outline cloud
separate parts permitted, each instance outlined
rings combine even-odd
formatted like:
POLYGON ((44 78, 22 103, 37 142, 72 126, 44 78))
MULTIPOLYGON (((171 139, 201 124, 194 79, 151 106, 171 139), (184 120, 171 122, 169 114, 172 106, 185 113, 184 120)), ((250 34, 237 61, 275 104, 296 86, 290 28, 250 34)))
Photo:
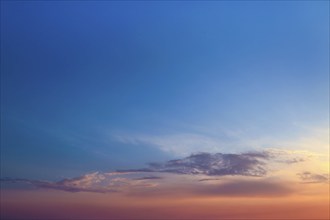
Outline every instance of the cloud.
MULTIPOLYGON (((208 189, 204 193, 211 192, 225 194, 232 190, 240 192, 239 188, 244 187, 253 191, 272 188, 285 191, 284 188, 278 188, 278 183, 268 182, 254 182, 252 180, 245 182, 239 178, 249 179, 264 180, 271 168, 270 167, 274 161, 288 166, 292 163, 304 161, 291 152, 279 151, 271 150, 273 151, 249 152, 236 154, 216 153, 198 153, 182 158, 159 163, 149 163, 148 167, 139 169, 119 170, 115 172, 95 172, 72 178, 65 179, 55 182, 38 180, 20 179, 11 179, 9 178, 1 179, 1 182, 24 183, 40 188, 60 190, 70 192, 91 192, 100 193, 142 191, 154 191, 164 187, 171 187, 180 183, 184 182, 183 189, 188 185, 200 184, 208 189), (237 182, 225 182, 229 178, 236 178, 237 182), (258 189, 253 188, 252 184, 256 184, 258 189), (255 178, 253 177, 265 177, 263 178, 255 178), (213 186, 217 183, 217 187, 213 186)), ((313 174, 309 172, 299 173, 300 178, 306 183, 323 182, 329 181, 326 175, 313 174)), ((203 190, 198 188, 198 192, 203 190)), ((248 194, 245 190, 243 194, 248 194)))
MULTIPOLYGON (((276 147, 285 151, 292 151, 304 153, 303 151, 309 154, 317 153, 326 160, 329 160, 329 126, 314 127, 310 127, 295 123, 296 127, 300 132, 290 138, 276 137, 273 135, 260 137, 260 135, 255 135, 250 132, 255 129, 253 127, 230 130, 216 126, 211 128, 208 125, 207 127, 192 125, 190 124, 185 126, 191 132, 186 132, 180 133, 180 131, 174 134, 147 134, 123 132, 115 132, 107 133, 107 138, 109 138, 113 141, 134 145, 147 145, 158 149, 169 154, 182 157, 189 156, 190 153, 203 152, 217 153, 230 148, 232 154, 247 149, 247 148, 257 150, 276 147)), ((286 161, 289 163, 295 163, 295 161, 286 161)))
POLYGON ((284 160, 279 162, 283 162, 288 164, 292 164, 297 163, 304 162, 307 160, 304 158, 291 158, 293 159, 284 160))
POLYGON ((39 188, 59 190, 76 193, 81 192, 104 193, 122 193, 123 195, 137 197, 173 197, 177 198, 186 197, 194 197, 198 196, 203 197, 276 197, 289 195, 294 192, 293 187, 289 187, 289 184, 268 179, 258 179, 246 177, 236 177, 216 179, 211 179, 214 181, 208 181, 209 179, 205 179, 201 181, 192 181, 180 175, 170 174, 166 176, 173 181, 164 182, 162 177, 154 176, 143 176, 139 178, 126 177, 128 178, 118 177, 113 178, 107 173, 98 173, 96 176, 95 173, 90 173, 86 179, 86 175, 79 177, 57 182, 36 181, 25 179, 3 179, 0 181, 26 183, 39 188), (108 182, 107 186, 102 186, 97 183, 99 179, 98 175, 108 176, 106 178, 108 182), (151 186, 150 181, 156 181, 155 187, 151 186), (90 185, 91 181, 94 184, 90 185))
POLYGON ((200 182, 207 181, 214 181, 219 180, 221 179, 213 178, 205 178, 197 180, 200 182))
POLYGON ((253 176, 265 176, 267 172, 266 168, 263 166, 267 163, 264 162, 269 159, 270 155, 266 152, 249 152, 251 153, 233 154, 229 154, 215 153, 217 154, 203 153, 193 154, 188 157, 182 158, 184 159, 171 160, 164 163, 150 163, 148 168, 139 169, 123 170, 125 172, 160 172, 182 174, 191 174, 196 175, 196 174, 212 176, 234 175, 253 176))
POLYGON ((291 185, 285 182, 280 182, 273 179, 258 179, 247 177, 238 177, 224 178, 226 177, 219 179, 202 179, 202 181, 197 181, 191 182, 191 180, 184 180, 183 178, 181 184, 173 184, 161 187, 159 187, 155 190, 151 190, 133 191, 129 192, 128 195, 135 196, 144 196, 170 197, 174 196, 177 198, 190 196, 211 197, 276 197, 289 195, 295 192, 297 189, 289 186, 291 185))
POLYGON ((152 180, 163 179, 163 177, 155 176, 144 176, 146 177, 142 177, 134 179, 135 180, 152 180))
POLYGON ((329 181, 329 175, 327 174, 317 174, 306 171, 305 172, 299 173, 297 174, 303 182, 304 183, 328 183, 329 181))
POLYGON ((18 178, 14 179, 10 178, 1 179, 1 182, 20 183, 25 183, 33 186, 39 188, 53 189, 58 190, 70 192, 93 192, 100 193, 111 192, 115 192, 115 190, 96 187, 91 187, 91 185, 85 186, 82 184, 77 184, 77 181, 82 178, 80 177, 71 180, 67 179, 57 182, 44 181, 38 180, 22 179, 18 178))
POLYGON ((1 179, 1 182, 20 183, 25 183, 34 186, 38 188, 45 188, 59 190, 71 192, 98 192, 102 193, 106 191, 99 189, 82 188, 77 186, 71 186, 63 184, 59 182, 53 182, 37 180, 24 179, 16 178, 15 179, 11 178, 4 178, 6 179, 1 179))
POLYGON ((159 149, 164 152, 174 155, 181 156, 188 156, 190 152, 196 152, 200 151, 211 152, 217 152, 223 148, 223 147, 229 145, 222 140, 216 138, 198 134, 183 133, 185 134, 165 135, 154 136, 150 135, 133 135, 135 134, 128 135, 112 134, 112 138, 116 141, 128 144, 139 145, 146 145, 153 146, 159 149))
POLYGON ((272 157, 273 161, 278 163, 291 164, 304 162, 308 161, 312 158, 317 156, 319 155, 308 151, 306 151, 288 150, 272 148, 267 148, 269 149, 263 150, 268 153, 269 156, 272 157))
POLYGON ((278 182, 274 182, 266 180, 231 180, 233 181, 228 181, 224 183, 210 185, 207 187, 201 187, 196 189, 197 193, 205 195, 224 196, 238 196, 243 197, 241 196, 251 197, 255 196, 259 197, 268 196, 266 197, 273 196, 282 196, 290 194, 294 191, 286 185, 282 183, 278 182))
POLYGON ((43 188, 59 190, 71 192, 94 192, 98 193, 117 192, 121 191, 123 188, 146 187, 152 187, 156 185, 155 183, 151 183, 147 180, 161 179, 161 177, 150 176, 138 178, 133 178, 129 177, 125 178, 125 176, 130 175, 129 173, 123 173, 111 172, 107 173, 96 172, 69 179, 65 179, 55 182, 35 180, 23 179, 15 179, 7 178, 1 179, 1 182, 21 183, 25 183, 34 186, 38 188, 43 188))

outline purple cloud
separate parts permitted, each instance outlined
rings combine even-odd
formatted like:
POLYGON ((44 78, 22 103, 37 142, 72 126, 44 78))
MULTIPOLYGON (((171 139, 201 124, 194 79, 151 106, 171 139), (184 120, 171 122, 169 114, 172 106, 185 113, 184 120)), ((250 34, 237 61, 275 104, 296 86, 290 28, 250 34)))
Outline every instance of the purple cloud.
POLYGON ((252 197, 256 196, 260 197, 265 196, 269 197, 270 196, 282 196, 290 194, 294 191, 284 184, 277 182, 272 182, 265 180, 234 180, 236 181, 231 181, 223 183, 211 185, 207 187, 201 187, 196 189, 197 193, 208 195, 221 196, 241 196, 252 197))
MULTIPOLYGON (((94 192, 99 193, 112 192, 116 192, 115 190, 98 188, 84 187, 77 185, 71 185, 66 183, 70 180, 63 180, 56 182, 43 181, 39 180, 22 179, 18 178, 14 179, 9 178, 8 178, 1 179, 1 182, 19 183, 23 183, 31 185, 38 188, 42 188, 60 190, 70 192, 94 192)), ((73 178, 76 179, 78 178, 73 178)))
POLYGON ((306 171, 306 172, 299 173, 297 174, 303 182, 304 183, 328 183, 329 181, 329 176, 326 174, 317 174, 309 172, 306 171))
MULTIPOLYGON (((250 152, 237 154, 209 153, 197 153, 181 159, 172 160, 162 163, 149 163, 148 167, 140 169, 120 170, 122 171, 104 173, 98 172, 91 173, 73 178, 65 179, 55 182, 37 180, 21 179, 11 179, 9 178, 1 179, 2 182, 25 183, 40 188, 61 190, 69 192, 94 192, 98 193, 117 192, 124 192, 142 188, 146 189, 151 187, 160 186, 168 183, 167 178, 170 174, 179 174, 192 176, 199 175, 200 179, 197 181, 193 177, 191 182, 198 182, 200 184, 207 184, 208 181, 212 181, 212 184, 208 184, 206 189, 197 188, 200 192, 204 190, 211 193, 225 195, 226 193, 233 194, 236 192, 240 192, 239 194, 249 194, 249 189, 252 193, 261 190, 272 190, 285 193, 286 188, 276 183, 266 182, 241 181, 238 177, 238 182, 223 182, 226 178, 220 178, 224 176, 265 177, 269 168, 266 166, 273 161, 288 164, 304 161, 283 153, 279 155, 273 152, 264 151, 260 152, 250 152), (244 187, 244 193, 240 191, 240 187, 244 187), (158 175, 150 175, 155 172, 158 175), (286 160, 293 158, 290 162, 286 160), (284 156, 285 160, 280 160, 284 156), (218 180, 221 182, 213 182, 218 180)), ((327 182, 329 178, 325 175, 315 174, 306 172, 298 174, 305 183, 327 182)), ((178 175, 172 176, 177 179, 178 175)))
POLYGON ((107 173, 95 172, 73 178, 65 179, 55 182, 35 180, 25 179, 17 179, 7 178, 1 179, 1 182, 19 183, 23 183, 31 185, 40 188, 60 190, 70 192, 94 192, 98 193, 119 192, 126 188, 139 188, 143 187, 145 188, 152 187, 156 185, 155 180, 159 180, 163 177, 153 176, 146 176, 142 173, 143 174, 133 173, 134 174, 127 173, 123 173, 111 172, 107 173))
POLYGON ((143 177, 133 179, 136 180, 154 180, 163 179, 163 177, 155 176, 145 176, 143 177))
POLYGON ((139 169, 123 170, 118 172, 161 172, 181 174, 192 174, 194 175, 199 174, 211 176, 236 175, 251 176, 265 176, 267 172, 265 165, 270 156, 267 152, 250 152, 252 153, 233 154, 229 154, 215 153, 217 154, 204 153, 192 154, 191 156, 181 159, 171 160, 164 163, 150 163, 148 168, 139 169))

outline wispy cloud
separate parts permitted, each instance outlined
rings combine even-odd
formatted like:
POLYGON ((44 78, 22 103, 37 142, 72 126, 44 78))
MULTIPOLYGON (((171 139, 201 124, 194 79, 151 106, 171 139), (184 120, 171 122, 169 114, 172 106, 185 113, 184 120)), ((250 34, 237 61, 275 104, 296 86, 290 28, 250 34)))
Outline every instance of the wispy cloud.
POLYGON ((195 189, 198 193, 206 195, 223 196, 238 196, 242 197, 244 196, 251 197, 257 196, 255 197, 272 196, 282 196, 286 195, 291 194, 294 190, 284 183, 273 181, 266 180, 262 179, 263 180, 233 180, 218 184, 208 185, 208 187, 202 187, 195 189))
POLYGON ((218 152, 222 150, 226 146, 225 142, 221 140, 216 138, 203 135, 196 134, 184 133, 185 134, 167 135, 160 135, 156 136, 146 135, 134 135, 132 134, 128 135, 112 134, 112 138, 117 141, 124 143, 136 145, 147 145, 156 147, 162 151, 173 155, 182 156, 188 156, 192 152, 201 152, 199 151, 208 152, 218 152))
POLYGON ((303 182, 304 183, 328 183, 329 181, 329 175, 327 174, 319 174, 313 173, 306 171, 305 172, 299 173, 297 174, 303 182))
POLYGON ((142 177, 134 179, 135 180, 154 180, 163 179, 163 177, 155 176, 144 176, 146 177, 142 177))
MULTIPOLYGON (((157 148, 162 151, 173 155, 182 157, 187 156, 192 153, 205 152, 214 153, 226 151, 230 148, 230 153, 235 153, 249 149, 252 150, 264 150, 274 148, 290 151, 301 151, 316 152, 323 155, 325 154, 328 159, 329 145, 329 128, 312 128, 300 125, 295 125, 302 131, 293 137, 287 138, 280 138, 272 136, 267 136, 261 137, 251 134, 246 130, 229 131, 225 129, 214 129, 217 131, 203 128, 197 128, 193 131, 189 133, 165 134, 156 134, 152 135, 148 134, 124 133, 112 132, 110 135, 111 139, 123 143, 135 145, 147 145, 157 148)), ((298 160, 287 161, 294 163, 298 160)))
POLYGON ((93 192, 100 193, 117 192, 122 191, 123 188, 146 187, 152 187, 157 184, 151 182, 151 180, 156 179, 161 179, 161 177, 150 176, 135 178, 135 177, 140 175, 133 174, 132 176, 128 173, 123 173, 111 172, 107 173, 95 172, 94 173, 90 173, 77 177, 69 179, 65 179, 55 182, 37 180, 21 179, 13 179, 9 178, 1 179, 2 182, 23 183, 29 184, 34 186, 38 188, 43 188, 59 190, 71 192, 93 192))
POLYGON ((54 182, 38 180, 23 179, 17 178, 5 178, 0 180, 3 182, 16 183, 25 183, 33 186, 38 188, 42 188, 60 190, 70 192, 94 192, 98 193, 111 192, 115 192, 115 190, 100 188, 91 187, 91 185, 87 186, 77 184, 73 183, 77 181, 81 178, 76 178, 72 179, 72 184, 68 184, 68 180, 63 180, 58 182, 54 182))
POLYGON ((200 182, 209 181, 216 181, 220 179, 214 178, 204 178, 202 179, 197 180, 200 182))

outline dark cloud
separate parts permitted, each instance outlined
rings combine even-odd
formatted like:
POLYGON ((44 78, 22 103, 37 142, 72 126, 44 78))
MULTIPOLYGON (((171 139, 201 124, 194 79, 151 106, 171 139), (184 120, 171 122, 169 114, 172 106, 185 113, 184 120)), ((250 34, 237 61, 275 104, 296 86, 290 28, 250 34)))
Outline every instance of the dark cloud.
MULTIPOLYGON (((279 157, 281 159, 275 159, 274 162, 288 164, 288 165, 297 163, 301 163, 309 160, 306 158, 301 157, 287 158, 283 158, 279 157)), ((274 156, 274 158, 278 157, 278 154, 277 156, 274 156)), ((288 157, 288 155, 286 156, 288 157)))
POLYGON ((207 181, 211 181, 218 180, 220 179, 209 178, 206 178, 198 180, 200 182, 207 181))
POLYGON ((329 182, 329 175, 325 174, 317 174, 309 172, 306 171, 306 172, 299 173, 297 174, 304 183, 325 183, 329 182))
POLYGON ((152 187, 156 184, 154 180, 159 180, 163 177, 155 176, 148 176, 135 173, 132 174, 128 173, 122 173, 110 172, 108 173, 96 172, 93 173, 89 173, 78 177, 73 178, 65 179, 55 182, 35 180, 25 179, 15 179, 7 178, 1 179, 0 178, 1 182, 14 183, 22 183, 26 184, 31 185, 38 188, 43 188, 59 190, 70 192, 93 192, 100 193, 117 192, 121 191, 125 188, 144 188, 152 187))
POLYGON ((119 171, 120 172, 163 172, 181 174, 199 174, 211 176, 236 175, 251 176, 265 176, 267 172, 265 168, 266 161, 270 159, 270 155, 266 152, 248 152, 250 153, 234 154, 229 154, 215 153, 217 154, 204 153, 192 154, 191 156, 181 159, 171 160, 164 163, 150 163, 148 168, 140 169, 135 169, 119 171))
POLYGON ((132 179, 135 180, 154 180, 163 179, 163 177, 155 176, 146 176, 144 177, 132 179))
MULTIPOLYGON (((73 185, 67 184, 69 180, 69 179, 62 180, 57 182, 53 182, 37 180, 23 179, 18 178, 14 179, 9 178, 0 179, 1 182, 19 183, 23 183, 31 185, 38 188, 43 188, 59 190, 70 192, 94 192, 98 193, 113 192, 117 192, 114 190, 110 189, 94 188, 86 187, 82 187, 77 184, 78 185, 73 185)), ((73 178, 76 180, 82 177, 77 177, 79 178, 73 178)))
POLYGON ((304 158, 291 158, 293 159, 289 159, 282 161, 285 163, 290 164, 304 162, 307 160, 304 158))
POLYGON ((118 170, 115 172, 122 173, 128 173, 133 172, 131 173, 138 172, 142 172, 140 173, 147 172, 155 172, 153 169, 149 168, 142 168, 140 169, 132 169, 118 170))

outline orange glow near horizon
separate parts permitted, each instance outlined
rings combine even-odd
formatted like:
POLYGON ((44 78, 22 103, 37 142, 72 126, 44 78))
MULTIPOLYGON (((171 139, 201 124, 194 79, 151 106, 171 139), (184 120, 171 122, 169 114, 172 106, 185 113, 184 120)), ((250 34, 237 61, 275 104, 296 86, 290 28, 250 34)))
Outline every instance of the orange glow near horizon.
POLYGON ((225 218, 232 219, 239 218, 266 219, 270 218, 283 219, 329 219, 329 184, 324 184, 317 186, 309 186, 313 184, 303 184, 301 187, 306 188, 305 193, 296 193, 291 195, 274 197, 258 197, 204 196, 188 195, 175 197, 175 191, 169 196, 153 196, 149 197, 139 196, 132 196, 116 193, 104 194, 79 192, 81 193, 60 192, 52 190, 6 190, 2 191, 1 209, 2 217, 33 219, 37 218, 39 219, 53 217, 62 219, 69 218, 97 218, 116 219, 120 218, 129 219, 133 218, 146 219, 184 219, 199 218, 204 219, 225 218), (310 193, 312 189, 318 189, 318 193, 314 194, 310 193))

